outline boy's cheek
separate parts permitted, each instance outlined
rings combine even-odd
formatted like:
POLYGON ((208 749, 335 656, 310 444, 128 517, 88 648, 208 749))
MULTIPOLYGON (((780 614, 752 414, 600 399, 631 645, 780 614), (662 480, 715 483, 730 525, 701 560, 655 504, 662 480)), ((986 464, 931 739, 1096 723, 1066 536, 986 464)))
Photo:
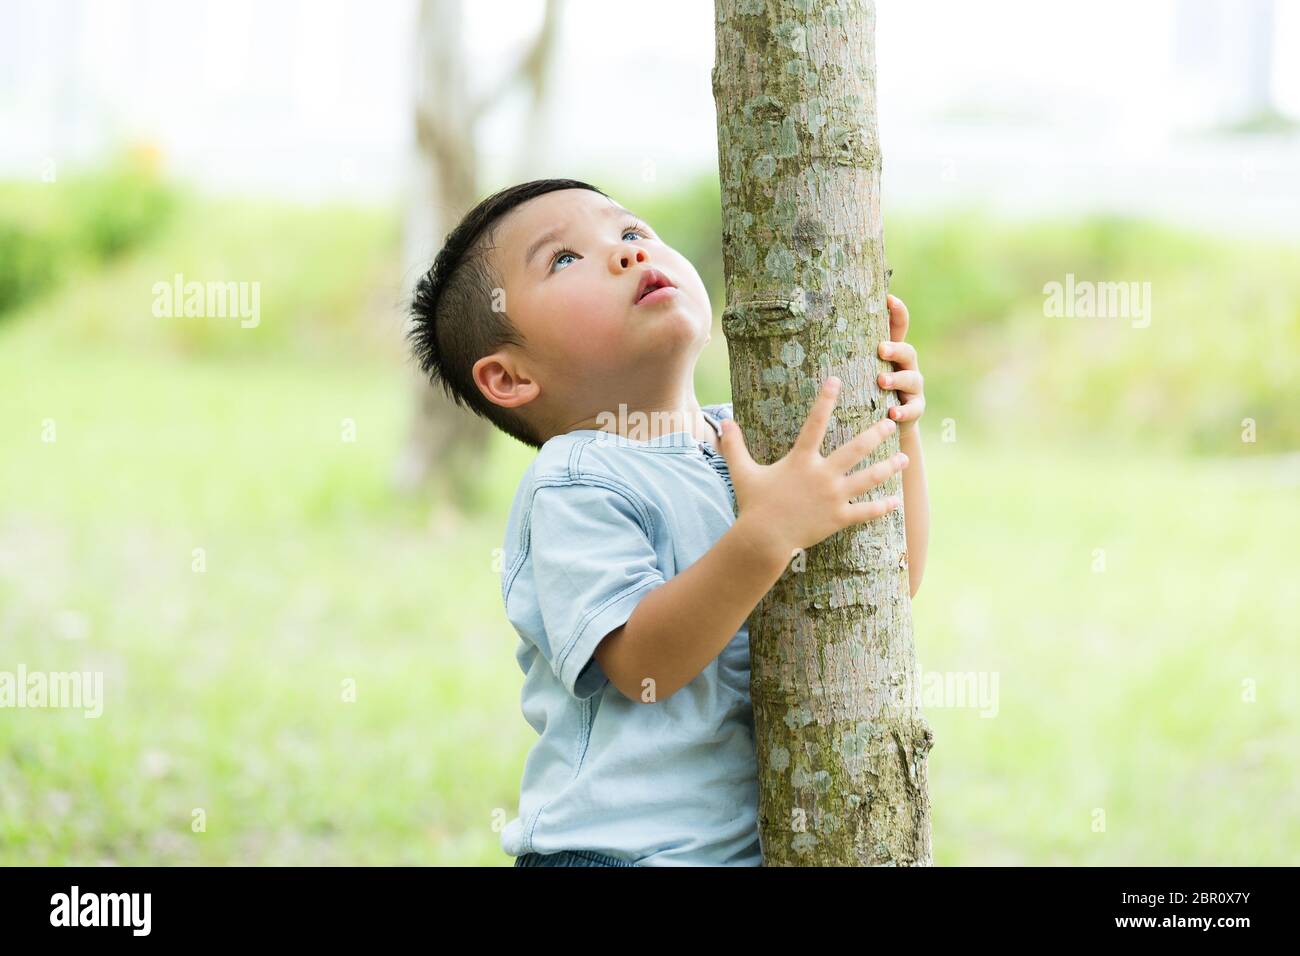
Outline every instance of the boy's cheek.
POLYGON ((621 316, 617 322, 613 318, 576 320, 570 316, 557 345, 565 358, 587 369, 596 369, 608 366, 616 366, 627 347, 627 326, 621 316))

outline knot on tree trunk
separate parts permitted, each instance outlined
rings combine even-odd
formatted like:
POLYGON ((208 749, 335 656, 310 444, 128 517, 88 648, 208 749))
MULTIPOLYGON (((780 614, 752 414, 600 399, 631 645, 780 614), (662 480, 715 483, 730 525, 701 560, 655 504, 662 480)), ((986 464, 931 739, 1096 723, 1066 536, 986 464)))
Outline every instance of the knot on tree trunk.
POLYGON ((917 758, 924 758, 932 748, 935 740, 935 736, 932 729, 922 715, 918 715, 916 721, 916 734, 913 744, 917 758))

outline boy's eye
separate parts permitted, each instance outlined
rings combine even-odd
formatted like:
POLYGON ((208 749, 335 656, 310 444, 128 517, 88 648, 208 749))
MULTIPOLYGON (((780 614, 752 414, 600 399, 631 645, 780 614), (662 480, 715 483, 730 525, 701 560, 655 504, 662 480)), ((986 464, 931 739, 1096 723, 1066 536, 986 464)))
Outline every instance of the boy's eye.
POLYGON ((638 222, 633 222, 623 227, 622 233, 623 237, 633 232, 642 238, 649 238, 649 230, 638 222))
MULTIPOLYGON (((563 248, 553 254, 551 262, 551 271, 555 272, 564 258, 576 258, 578 254, 572 250, 563 248)), ((636 223, 624 227, 620 236, 625 239, 629 235, 634 235, 640 238, 648 238, 648 229, 636 223)))

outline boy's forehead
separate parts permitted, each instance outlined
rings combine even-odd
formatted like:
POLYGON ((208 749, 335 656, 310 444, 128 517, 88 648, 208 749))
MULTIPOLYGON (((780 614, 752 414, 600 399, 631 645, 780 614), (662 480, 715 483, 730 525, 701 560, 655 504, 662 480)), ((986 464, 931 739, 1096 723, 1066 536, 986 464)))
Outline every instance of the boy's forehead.
POLYGON ((527 249, 544 234, 561 231, 585 216, 607 216, 613 211, 627 213, 625 209, 612 199, 600 193, 585 189, 566 189, 544 194, 529 200, 512 210, 500 222, 497 246, 501 255, 507 257, 509 268, 515 270, 524 268, 524 257, 527 249))
POLYGON ((600 213, 609 208, 621 208, 614 200, 602 194, 588 189, 574 188, 553 191, 526 201, 511 211, 506 218, 506 222, 513 222, 516 226, 531 225, 553 226, 577 212, 600 213))

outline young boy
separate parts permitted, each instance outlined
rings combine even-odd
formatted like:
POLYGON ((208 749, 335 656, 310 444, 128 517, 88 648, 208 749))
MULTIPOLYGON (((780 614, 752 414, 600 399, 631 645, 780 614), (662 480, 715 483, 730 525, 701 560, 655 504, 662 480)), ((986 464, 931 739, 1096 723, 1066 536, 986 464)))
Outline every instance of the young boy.
POLYGON ((904 400, 886 417, 824 458, 820 452, 840 383, 827 379, 790 454, 768 467, 752 461, 728 403, 700 406, 692 388, 696 360, 711 336, 712 308, 694 266, 595 186, 572 180, 540 180, 511 187, 485 199, 457 226, 414 293, 410 338, 419 366, 455 400, 539 451, 519 484, 505 531, 502 592, 508 617, 518 632, 523 714, 540 736, 524 764, 518 815, 502 830, 502 848, 521 866, 760 865, 747 618, 799 549, 810 547, 842 528, 879 517, 901 501, 852 502, 909 463, 903 489, 912 593, 923 571, 928 514, 917 422, 925 406, 914 349, 902 342, 908 316, 901 302, 890 296, 891 338, 880 350, 899 370, 879 377, 904 400), (897 426, 903 453, 864 469, 856 467, 897 426))

